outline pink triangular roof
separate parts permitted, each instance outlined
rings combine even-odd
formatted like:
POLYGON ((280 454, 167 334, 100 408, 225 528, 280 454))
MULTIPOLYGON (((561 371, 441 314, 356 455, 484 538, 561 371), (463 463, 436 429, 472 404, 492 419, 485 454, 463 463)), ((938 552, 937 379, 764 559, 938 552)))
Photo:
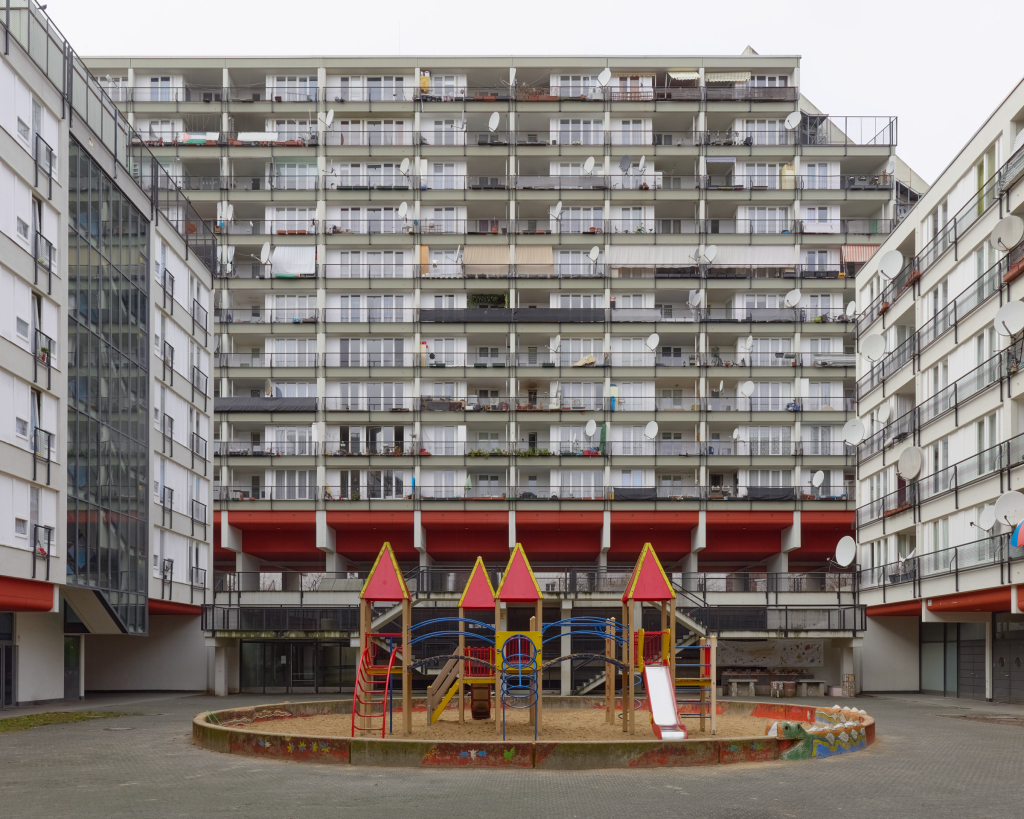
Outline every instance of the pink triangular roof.
POLYGON ((623 602, 630 599, 642 602, 651 602, 675 599, 676 595, 651 544, 646 542, 622 597, 623 602))
POLYGON ((503 602, 534 602, 543 597, 531 567, 521 544, 517 543, 513 550, 497 591, 497 598, 503 602))
POLYGON ((397 602, 412 599, 399 567, 390 543, 385 541, 367 577, 359 597, 374 602, 397 602))

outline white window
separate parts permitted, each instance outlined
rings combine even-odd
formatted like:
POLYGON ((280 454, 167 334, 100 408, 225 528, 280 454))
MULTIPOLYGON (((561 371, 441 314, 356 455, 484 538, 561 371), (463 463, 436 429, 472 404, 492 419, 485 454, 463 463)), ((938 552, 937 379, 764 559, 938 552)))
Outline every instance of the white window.
POLYGON ((29 224, 19 217, 17 219, 17 233, 19 237, 27 242, 29 240, 30 232, 30 228, 29 224))
POLYGON ((788 219, 788 208, 782 207, 747 207, 748 228, 747 232, 758 234, 764 234, 788 232, 790 229, 788 219))
POLYGON ((936 552, 949 548, 949 518, 942 518, 931 523, 931 551, 936 552))
POLYGON ((748 163, 744 166, 747 179, 747 186, 750 188, 775 189, 779 188, 779 165, 776 163, 748 163))
POLYGON ((15 518, 15 535, 23 537, 27 537, 28 531, 28 520, 21 518, 15 518))
POLYGON ((29 433, 29 424, 28 420, 21 418, 16 418, 16 434, 20 437, 27 438, 29 433))
POLYGON ((29 125, 19 117, 17 121, 18 136, 26 142, 29 142, 31 133, 29 125))
POLYGON ((750 79, 747 83, 747 87, 786 87, 788 83, 788 78, 783 75, 752 75, 750 79))
POLYGON ((750 140, 747 144, 760 145, 778 145, 785 144, 786 138, 786 133, 781 120, 773 119, 754 119, 745 121, 745 130, 744 141, 750 140))
POLYGON ((30 331, 29 323, 19 317, 16 320, 16 324, 17 334, 23 338, 27 339, 30 331))
POLYGON ((803 188, 812 190, 827 189, 836 186, 831 184, 828 174, 828 163, 809 163, 804 166, 804 173, 803 188))

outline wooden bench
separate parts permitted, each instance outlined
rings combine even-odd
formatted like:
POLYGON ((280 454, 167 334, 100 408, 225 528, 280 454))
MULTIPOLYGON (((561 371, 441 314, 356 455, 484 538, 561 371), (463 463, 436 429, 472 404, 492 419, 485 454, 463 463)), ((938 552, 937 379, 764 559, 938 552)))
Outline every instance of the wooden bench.
POLYGON ((730 696, 734 697, 738 696, 738 686, 740 683, 744 683, 748 685, 748 689, 747 693, 750 697, 755 695, 755 679, 744 679, 732 678, 729 683, 730 687, 730 696))
POLYGON ((808 679, 798 681, 798 696, 803 697, 808 696, 808 687, 812 686, 816 687, 816 693, 810 695, 824 697, 826 694, 826 689, 827 681, 821 680, 808 679))

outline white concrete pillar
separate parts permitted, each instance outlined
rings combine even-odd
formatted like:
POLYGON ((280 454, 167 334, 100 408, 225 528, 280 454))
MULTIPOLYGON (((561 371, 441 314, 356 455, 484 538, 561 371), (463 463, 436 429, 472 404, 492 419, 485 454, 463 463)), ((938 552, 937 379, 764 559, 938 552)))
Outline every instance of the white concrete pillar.
POLYGON ((214 652, 214 670, 213 691, 214 695, 219 697, 228 695, 227 672, 227 647, 222 645, 216 645, 214 652))
MULTIPOLYGON (((985 690, 986 701, 993 701, 993 636, 993 618, 991 615, 985 623, 985 690)), ((1011 586, 1011 596, 1016 598, 1015 589, 1011 586)))
MULTIPOLYGON (((570 696, 572 691, 572 664, 570 660, 564 660, 560 665, 560 696, 570 696)), ((567 656, 572 652, 571 643, 570 626, 563 624, 560 628, 560 656, 567 656)), ((560 606, 560 619, 564 620, 572 617, 572 600, 562 600, 560 606)))
POLYGON ((516 514, 516 510, 510 510, 508 514, 508 544, 510 553, 514 549, 517 539, 516 514))
POLYGON ((705 509, 698 512, 698 524, 695 528, 691 530, 691 548, 689 557, 696 559, 697 554, 707 547, 707 513, 705 509))
POLYGON ((601 535, 601 548, 599 556, 599 564, 603 566, 607 566, 607 554, 610 549, 611 527, 610 510, 603 510, 603 517, 601 535))

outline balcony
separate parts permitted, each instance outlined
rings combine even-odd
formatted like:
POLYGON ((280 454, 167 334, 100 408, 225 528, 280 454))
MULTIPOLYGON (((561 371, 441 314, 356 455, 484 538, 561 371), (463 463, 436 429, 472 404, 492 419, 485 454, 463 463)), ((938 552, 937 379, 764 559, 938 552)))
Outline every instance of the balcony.
MULTIPOLYGON (((417 311, 410 307, 369 307, 365 308, 347 307, 327 307, 322 312, 325 323, 364 323, 368 324, 385 323, 410 323, 416 320, 417 311)), ((420 310, 420 314, 426 311, 420 310)))
POLYGON ((246 397, 238 396, 214 397, 214 412, 245 413, 249 412, 266 413, 298 412, 303 413, 316 412, 318 398, 312 397, 294 397, 290 398, 265 396, 246 397))
POLYGON ((391 396, 383 396, 379 395, 371 397, 328 396, 322 399, 323 410, 330 412, 386 412, 413 411, 417 403, 427 399, 416 399, 410 396, 395 395, 391 396))
POLYGON ((203 532, 205 537, 205 530, 208 521, 207 506, 196 499, 192 499, 190 503, 190 516, 192 524, 192 532, 194 537, 197 524, 203 528, 203 532))
POLYGON ((214 319, 217 324, 261 325, 270 324, 317 324, 319 312, 316 308, 295 308, 267 309, 256 306, 240 306, 238 307, 215 308, 214 319))
POLYGON ((1010 534, 995 535, 941 550, 910 556, 880 566, 860 569, 860 584, 863 589, 881 588, 885 592, 886 587, 912 584, 914 597, 923 595, 921 581, 930 578, 953 576, 958 592, 962 573, 996 566, 1000 566, 1000 584, 1011 581, 1013 564, 1024 559, 1024 549, 1011 547, 1009 543, 1010 534))
POLYGON ((174 347, 165 341, 160 349, 160 353, 162 361, 162 373, 161 377, 163 381, 173 386, 174 366, 174 347))
POLYGON ((192 334, 195 335, 197 328, 201 329, 204 335, 204 345, 207 339, 208 323, 208 313, 207 309, 203 307, 197 299, 193 299, 191 308, 192 326, 192 334))
POLYGON ((55 343, 53 339, 38 329, 33 334, 33 382, 39 384, 39 368, 41 367, 45 370, 46 378, 46 389, 52 389, 52 369, 54 365, 54 355, 55 343))
POLYGON ((197 432, 192 432, 190 436, 190 449, 193 455, 197 457, 203 461, 207 461, 208 444, 207 440, 199 435, 197 432))
POLYGON ((43 480, 48 487, 51 482, 51 464, 56 456, 55 443, 56 439, 54 433, 38 428, 33 429, 32 440, 33 468, 33 480, 39 482, 43 480), (41 478, 38 471, 40 465, 45 466, 45 478, 41 478))
POLYGON ((40 135, 36 133, 33 152, 34 168, 34 187, 39 188, 41 174, 46 181, 47 187, 47 198, 52 201, 53 193, 54 160, 55 156, 52 148, 40 135))
POLYGON ((47 293, 52 295, 52 279, 56 264, 56 252, 53 244, 40 233, 36 231, 34 241, 34 285, 40 288, 40 272, 45 275, 47 293))
POLYGON ((317 366, 319 357, 316 353, 226 353, 222 352, 215 354, 214 367, 222 367, 243 369, 260 368, 313 368, 317 366))
POLYGON ((50 560, 54 556, 55 538, 55 531, 53 527, 36 524, 32 526, 31 544, 33 553, 32 566, 32 579, 37 579, 37 564, 42 561, 44 568, 42 572, 38 574, 38 579, 50 581, 50 560))

